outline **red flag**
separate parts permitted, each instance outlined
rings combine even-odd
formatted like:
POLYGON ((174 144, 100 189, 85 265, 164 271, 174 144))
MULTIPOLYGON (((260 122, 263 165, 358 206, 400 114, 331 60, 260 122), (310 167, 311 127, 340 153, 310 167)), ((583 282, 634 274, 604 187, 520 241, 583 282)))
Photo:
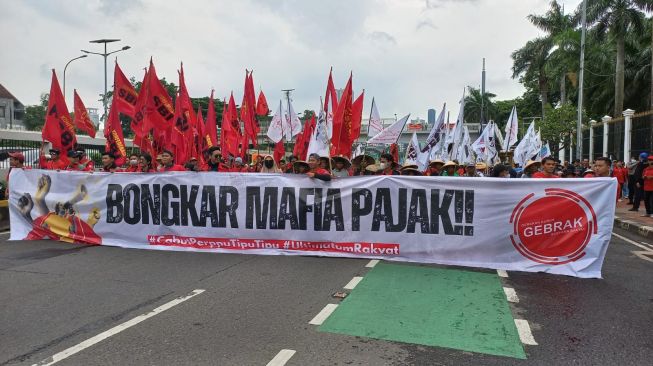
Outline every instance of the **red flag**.
POLYGON ((196 126, 197 126, 195 137, 195 155, 197 158, 200 166, 203 170, 206 166, 206 161, 203 152, 210 147, 207 143, 205 128, 205 124, 203 120, 201 105, 198 105, 196 126))
POLYGON ((235 103, 232 92, 231 94, 229 102, 223 112, 223 116, 221 130, 221 147, 224 155, 240 156, 238 146, 242 138, 235 103))
POLYGON ((166 132, 173 125, 175 114, 175 110, 170 96, 158 78, 153 62, 151 59, 148 74, 148 92, 146 105, 147 111, 147 117, 148 125, 159 131, 156 135, 162 135, 162 132, 166 132))
POLYGON ((114 91, 112 103, 116 103, 116 107, 118 112, 128 116, 134 120, 136 110, 135 108, 138 96, 138 94, 127 77, 124 75, 116 60, 115 64, 114 75, 114 91))
POLYGON ((174 154, 176 164, 183 165, 190 157, 190 147, 188 135, 191 128, 190 124, 181 106, 181 98, 178 93, 175 103, 175 117, 174 119, 175 123, 169 131, 169 142, 171 143, 174 154))
MULTIPOLYGON (((149 156, 155 157, 156 156, 156 152, 153 146, 153 143, 149 134, 142 137, 135 135, 133 141, 136 146, 138 146, 141 152, 145 152, 149 154, 151 155, 149 156)), ((152 169, 155 166, 151 166, 152 169)))
POLYGON ((333 81, 332 76, 332 68, 331 68, 328 79, 327 87, 325 95, 325 99, 324 110, 326 114, 332 113, 332 114, 336 112, 338 102, 337 99, 337 95, 333 81), (329 108, 329 101, 331 101, 331 108, 329 108))
POLYGON ((390 152, 389 152, 393 157, 393 161, 396 163, 400 162, 399 161, 399 154, 398 145, 395 143, 394 143, 390 145, 390 152))
POLYGON ((349 143, 347 126, 351 127, 352 111, 352 76, 351 74, 340 100, 337 105, 337 109, 334 115, 333 120, 332 146, 331 153, 333 156, 341 154, 348 156, 351 156, 351 146, 349 143))
POLYGON ((308 145, 309 147, 311 137, 316 126, 316 119, 314 113, 311 120, 306 122, 302 133, 295 143, 295 146, 293 151, 293 155, 297 156, 299 160, 306 160, 306 156, 308 151, 308 145))
POLYGON ((76 90, 74 90, 74 124, 76 128, 87 133, 90 137, 95 138, 96 131, 93 123, 91 119, 89 118, 87 110, 84 104, 78 94, 76 90))
MULTIPOLYGON (((150 123, 148 123, 147 102, 149 94, 149 74, 146 69, 141 86, 135 106, 135 114, 131 121, 130 126, 136 137, 143 137, 149 134, 152 127, 150 123)), ((137 139, 135 138, 133 143, 137 144, 137 139)))
POLYGON ((283 137, 280 141, 275 144, 275 147, 273 155, 274 159, 277 163, 278 166, 280 161, 285 155, 285 149, 283 137))
POLYGON ((204 128, 204 134, 205 146, 208 147, 216 146, 218 142, 217 137, 217 133, 216 116, 213 95, 214 93, 212 89, 209 102, 208 110, 204 128))
POLYGON ((351 157, 351 147, 354 143, 360 136, 363 108, 364 90, 352 104, 352 112, 351 125, 342 127, 347 131, 349 142, 347 149, 350 154, 345 154, 349 157, 351 157))
POLYGON ((246 69, 246 74, 244 92, 240 110, 240 117, 244 124, 245 136, 243 139, 243 147, 245 150, 249 143, 250 140, 255 148, 257 145, 257 139, 259 128, 256 118, 256 100, 252 75, 246 69))
POLYGON ((112 103, 107 121, 105 122, 104 135, 106 139, 106 145, 105 147, 106 151, 112 152, 115 157, 115 164, 119 166, 123 165, 127 158, 127 154, 124 141, 123 131, 119 117, 118 106, 116 103, 112 103))
POLYGON ((179 96, 181 99, 181 107, 183 112, 186 116, 191 126, 195 126, 197 119, 192 104, 187 87, 186 88, 183 66, 183 62, 181 65, 181 69, 179 73, 179 96))
POLYGON ((256 106, 256 114, 260 116, 267 116, 269 112, 269 110, 266 98, 262 90, 259 93, 259 94, 256 106))
POLYGON ((42 130, 42 138, 50 142, 54 148, 59 150, 61 158, 66 159, 67 152, 73 148, 76 143, 76 139, 75 128, 72 122, 54 70, 53 68, 52 73, 52 80, 46 117, 44 126, 42 130))

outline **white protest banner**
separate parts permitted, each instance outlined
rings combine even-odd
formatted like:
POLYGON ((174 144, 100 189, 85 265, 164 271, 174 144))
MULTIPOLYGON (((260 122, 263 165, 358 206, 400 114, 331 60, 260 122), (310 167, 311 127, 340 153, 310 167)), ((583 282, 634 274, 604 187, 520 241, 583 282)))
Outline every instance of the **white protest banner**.
POLYGON ((10 178, 11 240, 49 239, 131 248, 278 255, 315 255, 393 260, 561 274, 580 277, 600 277, 602 264, 612 231, 617 183, 615 178, 577 179, 523 179, 381 176, 347 177, 325 182, 302 175, 283 174, 211 173, 93 173, 13 169, 10 178))

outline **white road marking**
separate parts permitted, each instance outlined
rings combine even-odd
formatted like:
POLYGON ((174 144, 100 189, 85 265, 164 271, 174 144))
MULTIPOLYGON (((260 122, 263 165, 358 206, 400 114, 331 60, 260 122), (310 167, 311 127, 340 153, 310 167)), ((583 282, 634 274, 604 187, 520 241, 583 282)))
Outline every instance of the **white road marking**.
POLYGON ((519 303, 519 299, 515 290, 513 289, 515 288, 503 287, 503 289, 508 301, 511 302, 515 303, 519 303))
POLYGON ((370 262, 364 267, 371 268, 372 268, 376 266, 379 262, 379 260, 370 260, 370 262))
POLYGON ((338 304, 327 304, 309 323, 309 324, 314 325, 321 325, 332 313, 338 306, 338 304))
POLYGON ((348 284, 344 286, 344 289, 349 290, 353 290, 363 278, 364 277, 360 277, 356 276, 358 277, 353 277, 352 280, 350 280, 348 284))
POLYGON ((643 244, 653 249, 653 244, 650 244, 646 242, 640 242, 643 244))
POLYGON ((268 363, 267 362, 267 366, 282 366, 286 364, 289 360, 296 352, 295 350, 283 349, 268 363))
POLYGON ((521 319, 514 319, 519 335, 520 339, 523 344, 532 345, 538 345, 533 336, 529 325, 527 320, 521 319))
POLYGON ((614 233, 613 234, 613 235, 623 240, 644 250, 638 251, 631 251, 631 253, 635 255, 641 259, 651 262, 653 262, 653 249, 650 248, 644 245, 638 243, 632 240, 618 234, 614 233))
POLYGON ((99 334, 84 341, 52 356, 32 366, 45 366, 54 364, 67 358, 110 337, 144 321, 162 312, 188 300, 206 291, 202 289, 196 289, 187 295, 182 297, 177 298, 165 304, 154 309, 148 313, 140 315, 99 334))
POLYGON ((509 277, 507 271, 498 269, 497 272, 497 273, 500 277, 507 278, 509 277))

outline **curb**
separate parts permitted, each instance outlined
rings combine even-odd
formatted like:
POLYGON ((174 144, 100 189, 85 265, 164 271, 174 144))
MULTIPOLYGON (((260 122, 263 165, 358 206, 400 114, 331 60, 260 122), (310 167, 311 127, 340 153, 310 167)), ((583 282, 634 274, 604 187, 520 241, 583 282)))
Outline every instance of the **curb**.
POLYGON ((646 238, 653 237, 653 226, 648 226, 631 220, 623 219, 617 216, 615 216, 614 222, 614 226, 628 231, 639 235, 646 238))

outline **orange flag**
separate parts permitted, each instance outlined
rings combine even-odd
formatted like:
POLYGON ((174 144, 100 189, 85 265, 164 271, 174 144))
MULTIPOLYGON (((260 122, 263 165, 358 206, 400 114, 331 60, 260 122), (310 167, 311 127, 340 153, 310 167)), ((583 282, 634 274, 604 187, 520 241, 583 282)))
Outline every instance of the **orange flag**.
POLYGON ((95 138, 96 131, 93 123, 91 119, 89 118, 87 110, 83 102, 78 94, 76 90, 74 90, 74 124, 76 128, 87 133, 90 137, 95 138))

